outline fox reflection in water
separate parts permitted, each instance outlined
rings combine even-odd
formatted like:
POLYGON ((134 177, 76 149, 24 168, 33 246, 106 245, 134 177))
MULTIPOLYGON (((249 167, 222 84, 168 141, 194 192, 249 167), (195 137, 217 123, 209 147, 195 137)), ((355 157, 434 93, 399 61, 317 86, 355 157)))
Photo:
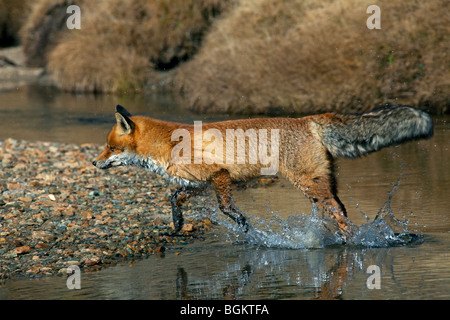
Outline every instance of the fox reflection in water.
MULTIPOLYGON (((261 269, 257 267, 252 267, 250 260, 249 263, 245 264, 238 270, 233 270, 231 279, 214 282, 207 280, 202 281, 197 279, 190 283, 188 273, 183 267, 178 267, 176 277, 176 299, 181 300, 193 300, 207 296, 208 298, 228 300, 238 300, 244 298, 243 294, 248 286, 248 291, 253 291, 253 287, 262 281, 268 276, 265 274, 261 275, 261 269)), ((327 270, 323 270, 322 266, 316 266, 319 273, 315 272, 310 268, 303 268, 295 274, 287 274, 283 277, 286 282, 284 285, 298 288, 300 290, 314 287, 313 293, 308 297, 311 299, 339 299, 347 282, 350 281, 352 276, 355 272, 355 267, 357 264, 351 262, 352 255, 347 250, 342 249, 331 255, 337 260, 332 264, 327 266, 327 270)), ((312 267, 316 262, 322 264, 323 260, 331 261, 320 254, 313 254, 306 263, 312 267)), ((289 298, 289 295, 273 293, 273 298, 289 298)), ((272 257, 279 256, 272 251, 272 257)), ((280 279, 273 279, 278 283, 280 279)), ((255 261, 257 266, 260 263, 255 261)), ((275 263, 271 258, 272 262, 267 263, 275 263)))

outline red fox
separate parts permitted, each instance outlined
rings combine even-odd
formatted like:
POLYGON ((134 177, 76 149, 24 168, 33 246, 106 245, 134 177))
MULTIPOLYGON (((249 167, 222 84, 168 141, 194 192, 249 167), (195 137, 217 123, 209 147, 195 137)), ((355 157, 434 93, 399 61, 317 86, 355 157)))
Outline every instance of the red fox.
POLYGON ((199 193, 209 185, 214 188, 221 211, 232 219, 246 232, 251 227, 245 214, 238 209, 232 200, 232 182, 254 178, 266 173, 270 174, 281 173, 313 203, 336 221, 344 239, 352 233, 345 207, 338 197, 333 164, 333 159, 337 157, 355 158, 378 150, 384 147, 409 140, 432 137, 433 125, 430 116, 423 111, 407 106, 396 106, 359 114, 345 115, 330 113, 294 118, 263 118, 225 121, 200 125, 192 125, 163 121, 143 116, 133 116, 119 104, 115 112, 116 123, 107 137, 107 147, 92 164, 98 168, 105 169, 112 167, 132 165, 146 168, 179 185, 171 197, 172 213, 175 232, 180 231, 183 225, 181 206, 189 197, 199 193))

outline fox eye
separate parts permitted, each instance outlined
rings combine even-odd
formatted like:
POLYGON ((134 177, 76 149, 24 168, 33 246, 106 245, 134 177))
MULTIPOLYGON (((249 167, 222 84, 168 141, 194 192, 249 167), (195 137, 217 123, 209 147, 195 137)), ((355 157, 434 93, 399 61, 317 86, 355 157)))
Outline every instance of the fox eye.
POLYGON ((119 146, 115 146, 109 145, 106 147, 110 150, 109 151, 114 153, 117 152, 123 152, 123 148, 119 146))

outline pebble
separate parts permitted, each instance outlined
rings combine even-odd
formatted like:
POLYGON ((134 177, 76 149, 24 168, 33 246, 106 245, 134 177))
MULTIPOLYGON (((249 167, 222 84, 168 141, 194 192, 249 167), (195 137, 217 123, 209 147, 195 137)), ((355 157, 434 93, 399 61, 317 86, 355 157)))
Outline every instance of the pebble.
POLYGON ((202 237, 211 224, 207 219, 195 220, 196 212, 204 211, 212 201, 210 196, 194 198, 184 212, 186 224, 180 234, 172 236, 170 199, 171 191, 177 186, 168 186, 165 180, 142 169, 126 167, 104 170, 96 169, 90 162, 102 152, 104 147, 91 144, 78 145, 44 142, 31 142, 12 139, 0 140, 0 280, 22 277, 36 277, 52 275, 65 275, 64 271, 70 265, 77 265, 84 271, 98 270, 121 261, 133 261, 154 254, 161 254, 173 247, 202 237))
POLYGON ((31 248, 30 246, 26 245, 25 246, 15 247, 17 248, 13 249, 13 253, 18 254, 22 254, 30 252, 31 248))
POLYGON ((32 239, 37 239, 41 240, 50 241, 54 239, 55 239, 55 235, 49 232, 43 231, 32 231, 31 234, 32 239))

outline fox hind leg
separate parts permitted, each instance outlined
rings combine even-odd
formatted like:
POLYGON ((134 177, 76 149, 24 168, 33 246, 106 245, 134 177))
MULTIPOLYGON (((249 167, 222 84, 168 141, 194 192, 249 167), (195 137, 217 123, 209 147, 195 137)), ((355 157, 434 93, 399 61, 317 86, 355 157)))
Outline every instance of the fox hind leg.
POLYGON ((351 229, 346 218, 347 216, 345 207, 338 197, 336 189, 333 174, 327 175, 319 175, 321 176, 305 175, 301 176, 298 180, 293 181, 295 186, 301 190, 308 199, 331 216, 337 223, 341 232, 345 235, 350 234, 351 229))
POLYGON ((248 231, 250 226, 247 220, 247 216, 236 207, 232 198, 232 194, 231 179, 229 174, 227 170, 222 170, 216 173, 211 182, 216 192, 220 210, 226 215, 235 221, 239 226, 243 228, 244 232, 248 231))

